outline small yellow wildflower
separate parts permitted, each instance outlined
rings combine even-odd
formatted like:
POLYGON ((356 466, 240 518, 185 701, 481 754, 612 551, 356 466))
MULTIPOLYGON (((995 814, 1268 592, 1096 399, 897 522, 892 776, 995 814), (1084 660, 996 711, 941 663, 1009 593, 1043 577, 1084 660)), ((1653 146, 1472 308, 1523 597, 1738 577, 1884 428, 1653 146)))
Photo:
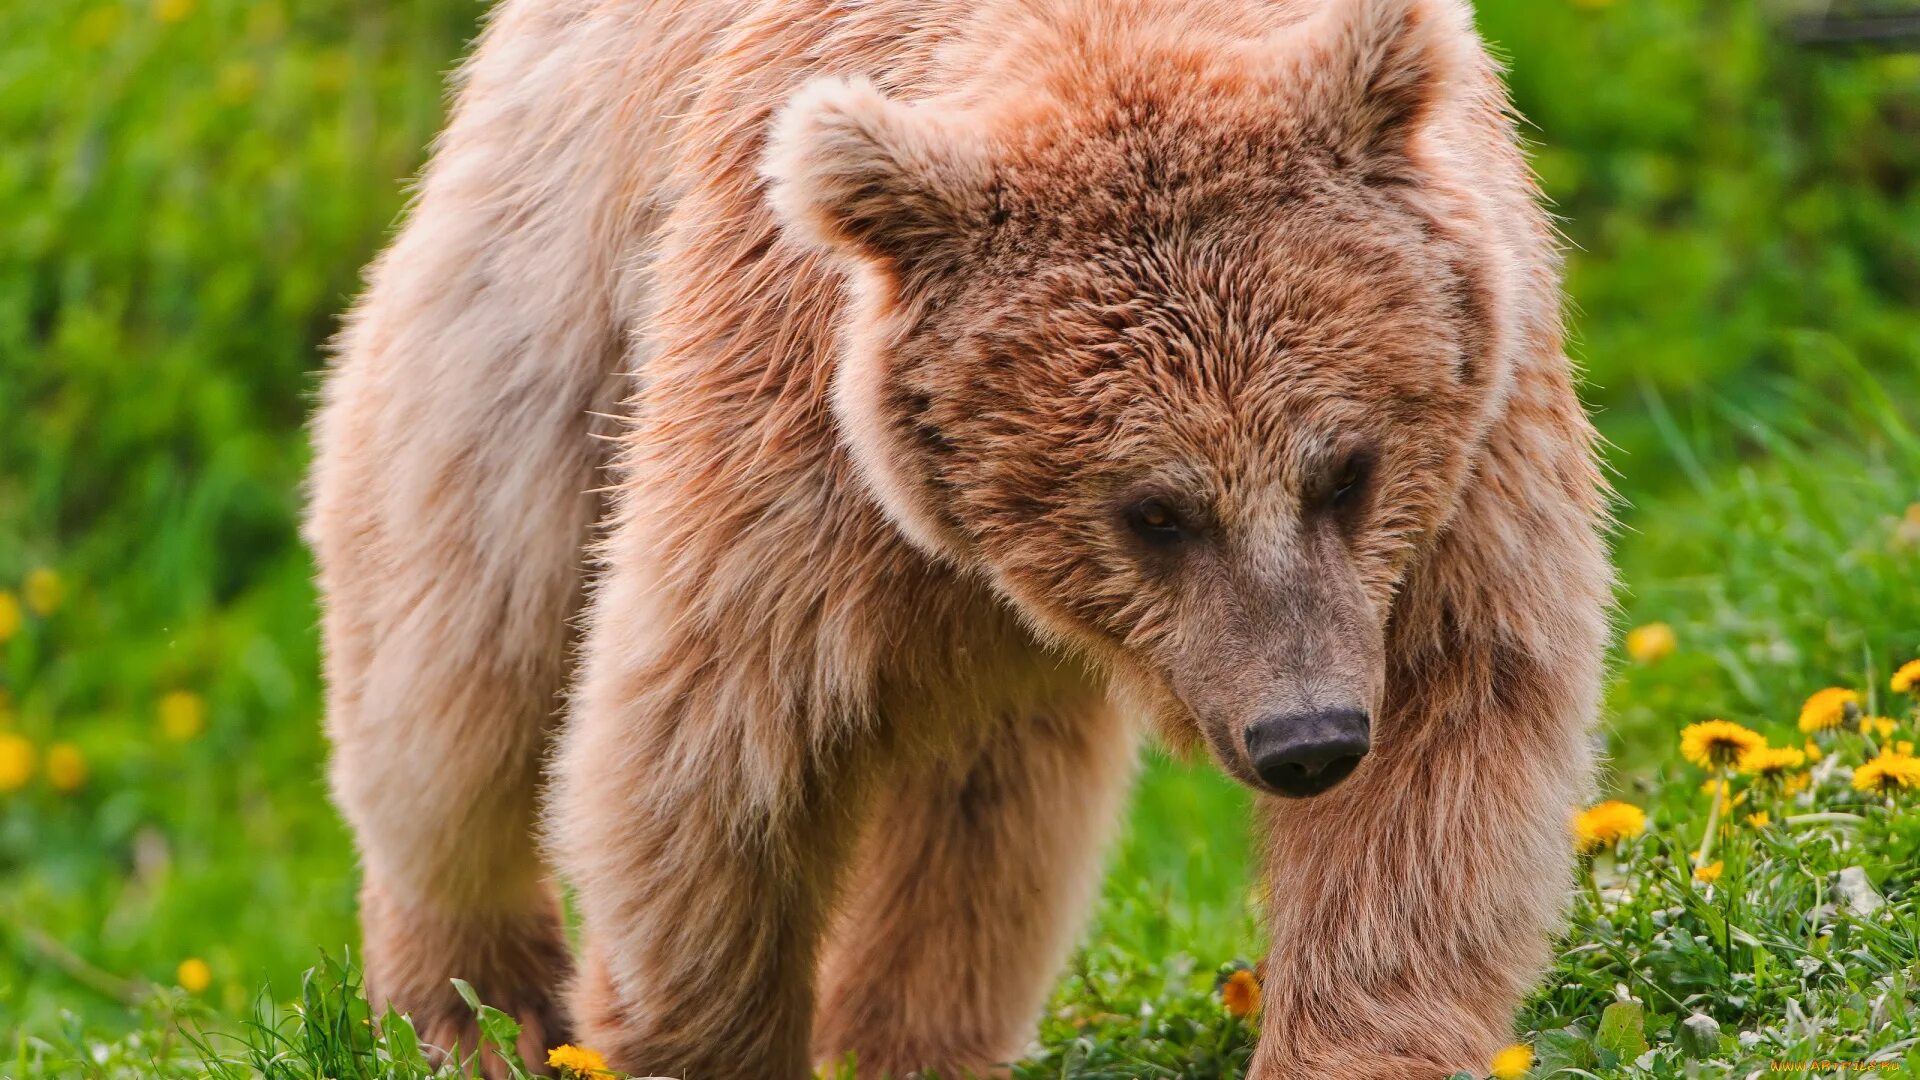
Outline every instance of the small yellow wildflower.
POLYGON ((22 736, 9 732, 0 732, 0 792, 12 792, 23 788, 32 777, 35 761, 35 752, 31 742, 22 736))
POLYGON ((1804 704, 1798 720, 1798 730, 1807 733, 1835 728, 1847 722, 1851 716, 1857 716, 1861 702, 1861 696, 1853 690, 1837 687, 1830 687, 1818 691, 1809 697, 1804 704))
POLYGON ((1233 972, 1221 985, 1220 994, 1224 1007, 1230 1015, 1243 1018, 1257 1012, 1260 1006, 1261 991, 1257 978, 1251 970, 1241 969, 1233 972))
POLYGON ((88 767, 83 752, 72 743, 58 742, 49 746, 46 753, 45 767, 49 783, 59 792, 72 793, 84 786, 88 777, 88 767))
POLYGON ((1896 693, 1907 693, 1913 690, 1916 685, 1920 685, 1920 659, 1915 659, 1907 662, 1894 672, 1890 683, 1891 689, 1896 693))
POLYGON ((1765 739, 1757 733, 1741 725, 1718 719, 1693 724, 1684 729, 1681 736, 1682 755, 1689 761, 1704 768, 1716 768, 1737 763, 1748 751, 1765 746, 1765 739))
POLYGON ((1804 752, 1809 762, 1817 762, 1823 756, 1823 752, 1816 742, 1811 738, 1807 738, 1804 748, 1804 752))
POLYGON ((1644 664, 1656 663, 1671 654, 1677 646, 1677 638, 1672 628, 1665 622, 1654 622, 1633 629, 1625 636, 1625 650, 1634 661, 1644 664))
POLYGON ((568 1044, 549 1050, 547 1061, 548 1066, 560 1070, 563 1077, 588 1079, 597 1076, 610 1076, 611 1072, 603 1056, 592 1050, 568 1044))
POLYGON ((1879 755, 1857 767, 1853 774, 1852 785, 1857 791, 1890 794, 1898 791, 1920 789, 1920 760, 1907 753, 1883 750, 1879 755))
POLYGON ((202 959, 194 957, 181 961, 176 971, 176 980, 179 986, 191 993, 196 994, 202 993, 211 985, 212 973, 210 966, 202 959))
POLYGON ((56 610, 64 596, 64 585, 58 574, 50 568, 43 567, 30 571, 23 585, 23 592, 27 607, 40 616, 48 616, 56 610))
POLYGON ((1737 794, 1733 794, 1731 783, 1718 777, 1711 777, 1701 784, 1699 792, 1710 797, 1715 796, 1716 788, 1724 785, 1726 793, 1731 796, 1728 801, 1728 806, 1740 806, 1747 800, 1747 793, 1744 789, 1737 794))
POLYGON ((1711 863, 1696 867, 1693 878, 1704 884, 1711 884, 1719 880, 1724 870, 1724 861, 1716 860, 1711 863))
POLYGON ((1490 1064, 1491 1076, 1497 1080, 1522 1080, 1533 1066, 1534 1056, 1532 1050, 1525 1044, 1514 1044, 1503 1049, 1494 1055, 1490 1064))
POLYGON ((7 642, 18 632, 23 620, 22 609, 19 601, 14 594, 8 591, 0 591, 0 644, 7 642))
POLYGON ((1782 782, 1781 789, 1782 793, 1789 796, 1795 795, 1806 790, 1811 786, 1812 778, 1808 772, 1796 772, 1786 776, 1782 782))
POLYGON ((190 740, 201 733, 205 726, 205 702, 200 696, 190 691, 178 690, 167 693, 161 699, 157 708, 161 730, 168 739, 178 742, 190 740))
POLYGON ((1598 804, 1577 815, 1574 826, 1577 848, 1581 853, 1590 853, 1629 837, 1641 834, 1646 829, 1646 815, 1639 807, 1617 800, 1610 800, 1598 804))
POLYGON ((1766 810, 1748 815, 1746 819, 1749 824, 1756 828, 1764 828, 1770 825, 1770 815, 1766 810))
POLYGON ((1803 768, 1806 764, 1806 755, 1802 750, 1791 748, 1778 748, 1762 745, 1743 754, 1739 761, 1739 770, 1764 780, 1778 780, 1789 773, 1803 768))
POLYGON ((155 0, 153 7, 154 16, 162 22, 171 24, 181 22, 192 14, 195 6, 193 0, 155 0))
POLYGON ((1882 741, 1889 739, 1893 734, 1897 726, 1897 721, 1887 717, 1868 717, 1861 720, 1862 730, 1870 733, 1882 741))

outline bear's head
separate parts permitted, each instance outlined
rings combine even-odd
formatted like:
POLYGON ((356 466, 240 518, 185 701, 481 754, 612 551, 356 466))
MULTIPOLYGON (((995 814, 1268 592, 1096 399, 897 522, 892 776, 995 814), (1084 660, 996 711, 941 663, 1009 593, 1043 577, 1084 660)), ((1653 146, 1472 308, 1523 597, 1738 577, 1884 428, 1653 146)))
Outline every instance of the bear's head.
POLYGON ((949 97, 903 103, 862 80, 817 80, 798 93, 774 123, 764 162, 769 198, 789 237, 839 259, 851 286, 833 393, 840 433, 877 501, 911 541, 935 557, 986 577, 1042 635, 1099 659, 1122 698, 1151 711, 1175 740, 1199 735, 1230 774, 1260 788, 1302 797, 1331 788, 1361 761, 1384 689, 1386 625, 1402 577, 1450 515, 1512 377, 1517 273, 1499 251, 1472 158, 1503 114, 1462 0, 1328 0, 1323 10, 1263 36, 1211 38, 1190 26, 1040 35, 949 97))

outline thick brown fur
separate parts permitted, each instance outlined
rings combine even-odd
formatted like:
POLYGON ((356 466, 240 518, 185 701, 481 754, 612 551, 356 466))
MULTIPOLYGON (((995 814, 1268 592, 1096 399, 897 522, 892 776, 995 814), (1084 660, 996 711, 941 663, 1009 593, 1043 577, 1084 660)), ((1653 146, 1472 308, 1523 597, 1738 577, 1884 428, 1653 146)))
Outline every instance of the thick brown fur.
POLYGON ((1084 907, 1132 765, 1137 717, 1259 788, 1245 733, 1257 720, 1337 707, 1371 714, 1373 751, 1345 783, 1310 800, 1263 799, 1272 943, 1255 1077, 1403 1080, 1482 1066, 1541 967, 1569 879, 1568 813, 1586 790, 1610 580, 1592 435, 1561 352, 1557 254, 1490 63, 1461 0, 506 0, 477 50, 408 226, 375 268, 343 339, 319 419, 311 528, 325 598, 334 790, 362 846, 370 986, 442 1041, 473 1045, 445 979, 462 976, 531 1023, 527 1045, 573 1035, 627 1071, 688 1077, 801 1078, 813 1062, 855 1053, 864 1077, 987 1068, 1019 1054, 1084 907), (587 952, 564 1011, 565 941, 533 831, 538 782, 589 558, 597 564, 570 711, 550 764, 547 849, 576 892, 587 952), (610 500, 588 494, 611 464, 610 500))

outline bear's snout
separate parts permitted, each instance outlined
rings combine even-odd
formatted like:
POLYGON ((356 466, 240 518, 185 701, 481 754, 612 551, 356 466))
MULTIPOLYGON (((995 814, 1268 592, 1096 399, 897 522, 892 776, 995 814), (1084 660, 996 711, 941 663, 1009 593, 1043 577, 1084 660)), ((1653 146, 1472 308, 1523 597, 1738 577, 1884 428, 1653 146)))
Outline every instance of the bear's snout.
POLYGON ((1348 707, 1266 716, 1246 728, 1245 741, 1250 764, 1265 785, 1281 795, 1300 799, 1326 792, 1352 773, 1369 749, 1370 717, 1364 709, 1348 707))

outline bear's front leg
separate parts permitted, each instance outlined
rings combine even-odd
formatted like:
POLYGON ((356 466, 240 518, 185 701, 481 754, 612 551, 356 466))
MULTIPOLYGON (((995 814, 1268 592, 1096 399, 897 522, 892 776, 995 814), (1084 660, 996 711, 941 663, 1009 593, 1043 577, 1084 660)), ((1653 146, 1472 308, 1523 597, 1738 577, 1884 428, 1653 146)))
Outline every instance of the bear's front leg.
POLYGON ((1395 615, 1385 709, 1374 731, 1374 753, 1345 784, 1315 798, 1270 804, 1267 874, 1271 933, 1259 1043, 1250 1075, 1258 1080, 1435 1080, 1463 1069, 1482 1076, 1493 1053, 1512 1040, 1512 1015, 1547 963, 1572 881, 1571 815, 1591 787, 1590 723, 1598 701, 1609 575, 1590 535, 1573 528, 1561 561, 1515 569, 1503 590, 1501 553, 1471 550, 1472 533, 1448 543, 1433 563, 1411 580, 1395 615))
POLYGON ((805 693, 780 681, 762 647, 732 640, 691 613, 646 569, 616 560, 596 601, 582 682, 555 767, 551 833, 583 918, 585 958, 571 1002, 579 1039, 625 1073, 697 1080, 798 1080, 808 1074, 814 970, 832 880, 850 845, 852 804, 860 785, 860 739, 808 704, 805 693))

